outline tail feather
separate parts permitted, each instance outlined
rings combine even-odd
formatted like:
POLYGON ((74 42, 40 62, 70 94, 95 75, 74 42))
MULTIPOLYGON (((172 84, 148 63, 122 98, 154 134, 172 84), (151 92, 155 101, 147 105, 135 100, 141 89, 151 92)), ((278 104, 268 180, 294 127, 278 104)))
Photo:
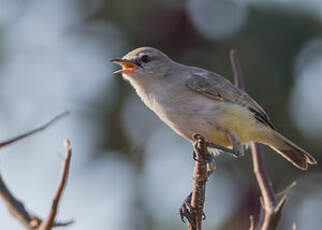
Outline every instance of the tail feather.
POLYGON ((312 165, 317 163, 317 162, 314 157, 304 150, 296 145, 292 142, 274 130, 273 135, 271 135, 267 144, 273 149, 279 153, 285 158, 293 164, 293 165, 302 170, 307 170, 308 166, 308 163, 312 165))

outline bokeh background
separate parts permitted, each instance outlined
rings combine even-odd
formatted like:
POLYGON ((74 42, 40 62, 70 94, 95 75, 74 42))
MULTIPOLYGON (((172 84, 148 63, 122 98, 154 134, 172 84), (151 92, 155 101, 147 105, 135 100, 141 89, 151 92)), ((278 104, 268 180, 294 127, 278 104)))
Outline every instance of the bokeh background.
MULTIPOLYGON (((42 124, 59 113, 69 109, 69 116, 42 133, 5 148, 0 152, 0 171, 9 187, 26 206, 40 216, 47 215, 58 181, 64 155, 63 140, 68 137, 72 142, 73 154, 69 180, 59 210, 59 220, 74 219, 76 223, 65 229, 111 229, 115 230, 186 229, 175 213, 184 198, 191 190, 193 163, 190 144, 161 123, 156 116, 145 107, 129 85, 119 77, 112 76, 111 72, 117 68, 108 61, 112 58, 119 58, 132 49, 142 46, 152 46, 162 50, 178 62, 210 69, 232 79, 232 72, 229 60, 229 49, 237 49, 245 78, 247 90, 265 109, 280 131, 321 160, 322 141, 322 2, 314 0, 158 0, 91 0, 0 0, 0 139, 4 140, 42 124)), ((217 158, 217 169, 208 182, 205 211, 207 216, 204 228, 210 230, 218 229, 232 230, 249 228, 248 216, 259 212, 259 193, 252 171, 250 153, 236 161, 224 155, 217 158)), ((322 224, 321 212, 322 202, 322 165, 313 166, 308 172, 302 172, 265 147, 265 163, 276 191, 280 191, 294 180, 298 182, 286 204, 280 229, 291 229, 292 222, 296 222, 298 229, 319 229, 322 224)), ((0 200, 0 229, 24 229, 7 212, 4 203, 0 200)))

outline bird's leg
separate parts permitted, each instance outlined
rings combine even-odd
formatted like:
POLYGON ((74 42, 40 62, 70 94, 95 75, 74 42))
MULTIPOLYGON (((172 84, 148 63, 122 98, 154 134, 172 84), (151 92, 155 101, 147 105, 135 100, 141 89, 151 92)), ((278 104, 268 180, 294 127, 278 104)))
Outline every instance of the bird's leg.
POLYGON ((212 148, 222 151, 228 154, 234 158, 239 158, 239 157, 244 155, 244 145, 240 143, 240 142, 237 136, 234 134, 230 132, 227 132, 227 135, 233 146, 233 148, 232 149, 224 147, 225 146, 218 145, 210 142, 206 142, 206 146, 212 148))
POLYGON ((233 149, 227 148, 223 146, 215 144, 211 142, 206 142, 206 146, 211 148, 219 150, 229 155, 234 158, 238 158, 238 154, 235 153, 233 149))
POLYGON ((237 158, 241 156, 244 156, 244 145, 241 143, 240 142, 238 138, 235 134, 231 132, 227 132, 227 134, 230 140, 233 145, 233 150, 232 148, 233 153, 237 158))

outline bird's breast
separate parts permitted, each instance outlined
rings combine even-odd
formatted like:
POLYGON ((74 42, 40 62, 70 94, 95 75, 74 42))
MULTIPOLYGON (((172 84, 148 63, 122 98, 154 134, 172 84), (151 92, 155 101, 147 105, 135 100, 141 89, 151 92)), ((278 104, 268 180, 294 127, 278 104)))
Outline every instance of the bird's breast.
POLYGON ((215 135, 217 140, 221 139, 225 139, 219 131, 215 133, 216 129, 214 119, 221 114, 220 104, 219 104, 214 101, 196 94, 191 91, 178 89, 176 90, 160 92, 156 95, 151 95, 146 103, 159 117, 164 122, 179 134, 184 137, 192 141, 192 134, 199 133, 205 136, 206 138, 211 135, 215 135))

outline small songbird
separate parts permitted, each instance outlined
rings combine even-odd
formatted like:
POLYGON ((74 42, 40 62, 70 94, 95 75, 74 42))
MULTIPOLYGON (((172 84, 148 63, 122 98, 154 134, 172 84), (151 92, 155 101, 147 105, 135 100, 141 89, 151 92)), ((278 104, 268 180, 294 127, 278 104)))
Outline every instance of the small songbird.
POLYGON ((216 73, 199 68, 180 64, 175 62, 162 52, 154 48, 142 47, 134 50, 125 55, 122 59, 114 59, 110 61, 122 66, 122 69, 114 72, 116 74, 122 74, 124 79, 129 81, 147 107, 157 114, 159 118, 177 133, 193 143, 193 134, 199 133, 210 142, 209 148, 216 146, 221 146, 232 151, 237 154, 243 152, 243 144, 251 142, 258 142, 269 146, 280 154, 298 168, 304 170, 308 169, 308 164, 316 164, 317 162, 310 154, 283 136, 278 132, 261 106, 245 92, 235 87, 232 83, 216 73))

